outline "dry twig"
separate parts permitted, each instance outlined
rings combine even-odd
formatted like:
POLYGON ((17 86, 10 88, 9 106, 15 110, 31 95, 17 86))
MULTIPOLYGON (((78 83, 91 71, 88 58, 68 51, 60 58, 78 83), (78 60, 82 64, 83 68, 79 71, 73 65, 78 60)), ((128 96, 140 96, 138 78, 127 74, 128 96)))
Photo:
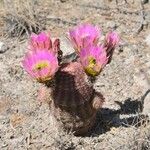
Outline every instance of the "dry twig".
POLYGON ((28 35, 32 32, 36 32, 35 33, 39 32, 42 28, 41 24, 40 24, 38 15, 38 11, 36 8, 36 1, 34 0, 29 0, 25 1, 21 0, 14 0, 16 1, 10 0, 4 0, 5 14, 4 18, 3 16, 6 25, 5 26, 6 34, 8 34, 10 36, 15 36, 19 37, 24 34, 24 33, 28 35))

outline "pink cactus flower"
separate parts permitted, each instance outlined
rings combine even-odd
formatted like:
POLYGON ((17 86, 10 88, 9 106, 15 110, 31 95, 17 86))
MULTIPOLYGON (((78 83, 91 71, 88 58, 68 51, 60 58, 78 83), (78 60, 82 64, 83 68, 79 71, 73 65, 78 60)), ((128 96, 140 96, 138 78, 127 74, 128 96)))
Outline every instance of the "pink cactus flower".
POLYGON ((57 71, 59 66, 58 65, 58 61, 56 55, 53 55, 55 54, 49 51, 43 50, 39 51, 36 51, 28 53, 27 54, 24 59, 22 63, 23 63, 23 65, 24 69, 28 72, 30 76, 36 79, 40 82, 44 82, 48 80, 51 80, 54 76, 56 72, 57 71))
POLYGON ((107 46, 116 47, 118 44, 120 39, 118 34, 115 32, 109 32, 106 36, 106 37, 105 41, 107 46))
POLYGON ((109 63, 110 63, 113 55, 114 50, 119 43, 120 39, 118 34, 115 32, 109 32, 106 36, 104 46, 106 50, 108 59, 109 59, 108 62, 109 63))
POLYGON ((99 46, 92 46, 85 48, 80 51, 80 60, 82 65, 85 70, 86 73, 91 76, 95 76, 99 75, 100 72, 104 67, 107 63, 108 60, 106 54, 107 56, 105 49, 101 46, 97 47, 99 46))
POLYGON ((50 50, 54 52, 55 53, 57 53, 60 47, 59 43, 60 45, 60 43, 59 39, 55 39, 53 43, 51 37, 50 39, 50 34, 46 34, 45 32, 41 32, 41 33, 37 35, 38 34, 31 34, 30 43, 30 49, 33 50, 45 50, 43 49, 48 50, 50 50))
POLYGON ((77 52, 78 52, 82 49, 87 47, 91 45, 96 45, 98 42, 100 35, 100 29, 98 29, 98 27, 88 24, 83 24, 76 27, 77 28, 72 29, 69 31, 69 35, 70 39, 73 44, 74 47, 77 52))

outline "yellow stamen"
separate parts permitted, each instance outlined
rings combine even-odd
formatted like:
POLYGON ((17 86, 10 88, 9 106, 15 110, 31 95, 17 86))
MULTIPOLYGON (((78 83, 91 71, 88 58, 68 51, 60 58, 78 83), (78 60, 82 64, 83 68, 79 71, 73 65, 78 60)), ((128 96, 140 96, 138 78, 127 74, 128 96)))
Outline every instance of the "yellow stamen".
POLYGON ((33 70, 43 70, 41 69, 45 68, 49 66, 49 63, 46 61, 42 61, 38 62, 38 63, 34 65, 33 70))
POLYGON ((96 59, 92 58, 94 57, 89 57, 89 66, 94 66, 96 63, 96 59))
POLYGON ((94 76, 98 75, 100 71, 100 67, 98 65, 97 67, 96 61, 97 60, 92 57, 89 57, 89 64, 85 69, 86 73, 90 75, 94 76))

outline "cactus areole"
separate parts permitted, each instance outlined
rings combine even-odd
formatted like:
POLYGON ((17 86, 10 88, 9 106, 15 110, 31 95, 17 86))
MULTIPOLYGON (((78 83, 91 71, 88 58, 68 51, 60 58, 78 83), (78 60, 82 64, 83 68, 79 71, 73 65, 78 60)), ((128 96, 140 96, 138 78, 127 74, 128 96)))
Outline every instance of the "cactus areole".
POLYGON ((51 96, 52 100, 50 104, 50 110, 54 119, 55 117, 57 127, 64 129, 67 131, 72 131, 76 135, 83 135, 87 133, 93 126, 95 122, 96 114, 97 110, 101 108, 103 104, 104 100, 103 96, 93 88, 94 80, 101 72, 106 65, 110 62, 115 48, 119 42, 119 37, 117 33, 112 31, 107 34, 105 40, 103 44, 99 44, 98 40, 99 40, 101 34, 100 31, 102 30, 95 26, 88 24, 83 24, 69 30, 69 37, 76 56, 72 61, 63 62, 63 49, 60 49, 60 43, 59 39, 52 40, 49 33, 42 32, 39 34, 32 34, 28 46, 29 50, 25 56, 22 62, 24 68, 31 77, 44 84, 52 91, 51 96))

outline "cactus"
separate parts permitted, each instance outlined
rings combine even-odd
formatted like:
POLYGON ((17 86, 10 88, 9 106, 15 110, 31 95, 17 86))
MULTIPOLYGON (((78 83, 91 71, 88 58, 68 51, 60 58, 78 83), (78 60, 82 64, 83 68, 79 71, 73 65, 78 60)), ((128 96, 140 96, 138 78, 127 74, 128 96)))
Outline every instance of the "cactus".
POLYGON ((62 65, 58 72, 56 73, 55 80, 55 85, 52 91, 53 100, 50 106, 51 106, 52 113, 58 121, 62 123, 63 127, 67 129, 75 131, 75 135, 83 134, 87 132, 90 127, 92 127, 93 124, 96 116, 96 112, 98 108, 100 108, 104 100, 102 96, 100 94, 96 94, 92 84, 85 73, 80 63, 76 62, 71 62, 73 63, 67 63, 62 65))
POLYGON ((52 100, 50 104, 50 108, 52 116, 57 120, 58 127, 62 128, 68 131, 73 131, 75 135, 81 135, 86 134, 88 130, 92 128, 93 124, 95 123, 96 113, 99 108, 101 108, 104 101, 104 97, 100 93, 95 91, 93 87, 93 79, 98 76, 104 67, 110 60, 113 53, 115 47, 118 43, 118 34, 112 34, 107 35, 105 41, 104 45, 98 45, 98 40, 100 33, 98 33, 99 30, 95 27, 91 25, 81 25, 70 31, 70 38, 76 51, 77 57, 72 61, 63 63, 62 58, 63 53, 60 49, 59 44, 59 39, 55 39, 54 44, 48 35, 44 33, 37 35, 32 36, 29 47, 30 47, 29 54, 24 58, 23 63, 24 67, 29 74, 38 81, 44 83, 49 88, 51 88, 51 92, 52 100))

